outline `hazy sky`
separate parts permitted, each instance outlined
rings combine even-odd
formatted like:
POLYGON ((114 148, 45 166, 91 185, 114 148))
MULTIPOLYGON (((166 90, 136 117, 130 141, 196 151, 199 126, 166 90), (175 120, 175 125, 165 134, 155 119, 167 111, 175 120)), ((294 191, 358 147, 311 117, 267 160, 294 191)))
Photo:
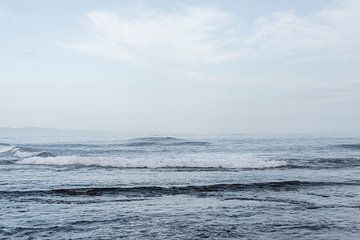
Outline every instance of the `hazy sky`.
POLYGON ((68 0, 58 1, 45 0, 41 1, 0 0, 0 127, 21 127, 28 126, 82 129, 98 129, 150 133, 258 133, 267 132, 278 133, 303 132, 360 131, 360 1, 304 0, 300 1, 274 0, 171 1, 167 0, 139 1, 68 0))

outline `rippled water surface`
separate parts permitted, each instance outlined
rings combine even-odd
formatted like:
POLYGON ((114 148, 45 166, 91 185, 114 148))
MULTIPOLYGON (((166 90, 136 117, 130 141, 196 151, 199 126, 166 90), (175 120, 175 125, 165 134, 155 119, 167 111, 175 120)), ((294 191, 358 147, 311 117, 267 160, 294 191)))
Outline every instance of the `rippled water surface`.
POLYGON ((70 137, 0 138, 0 239, 117 239, 122 237, 130 239, 279 239, 359 239, 360 233, 360 138, 355 137, 230 135, 213 137, 186 136, 176 137, 152 137, 129 139, 110 137, 98 137, 76 138, 70 137))

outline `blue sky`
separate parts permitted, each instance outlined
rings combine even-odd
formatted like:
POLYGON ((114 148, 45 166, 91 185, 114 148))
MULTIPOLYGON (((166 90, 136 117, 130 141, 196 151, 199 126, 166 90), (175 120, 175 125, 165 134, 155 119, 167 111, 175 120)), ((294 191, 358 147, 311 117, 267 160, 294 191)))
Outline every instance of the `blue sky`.
POLYGON ((265 0, 245 1, 81 1, 11 1, 1 0, 0 5, 0 105, 1 111, 0 126, 19 127, 30 126, 81 129, 100 129, 144 133, 270 133, 358 131, 360 96, 360 30, 360 2, 355 0, 333 1, 328 0, 308 1, 269 1, 265 0))

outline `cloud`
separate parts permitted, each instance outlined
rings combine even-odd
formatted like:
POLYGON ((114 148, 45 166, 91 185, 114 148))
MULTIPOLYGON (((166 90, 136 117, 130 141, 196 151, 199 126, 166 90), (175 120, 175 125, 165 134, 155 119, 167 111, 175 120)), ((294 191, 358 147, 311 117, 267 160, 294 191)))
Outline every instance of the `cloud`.
POLYGON ((258 18, 254 23, 254 32, 244 40, 242 47, 247 53, 246 59, 252 63, 256 62, 263 68, 269 70, 268 78, 280 79, 289 85, 287 91, 295 91, 322 92, 331 93, 332 98, 354 96, 359 94, 359 82, 360 76, 357 69, 360 63, 360 32, 357 27, 360 22, 360 1, 352 0, 334 1, 324 9, 313 14, 303 15, 297 14, 293 11, 277 12, 258 18))
POLYGON ((225 49, 231 41, 226 31, 230 28, 232 18, 231 14, 214 7, 187 6, 180 9, 173 10, 169 12, 163 12, 148 10, 135 10, 132 16, 103 12, 92 12, 87 15, 87 18, 92 36, 87 42, 83 41, 78 43, 66 45, 68 48, 100 56, 116 59, 133 64, 144 64, 157 62, 178 63, 182 64, 203 63, 215 63, 220 62, 234 58, 235 54, 231 51, 225 49))
POLYGON ((263 60, 285 58, 292 60, 309 60, 334 59, 338 58, 343 61, 354 57, 355 53, 360 53, 360 32, 357 25, 360 21, 360 1, 352 0, 336 1, 325 9, 310 15, 299 15, 292 11, 275 12, 258 18, 253 23, 253 32, 244 38, 234 13, 227 12, 214 6, 185 6, 165 12, 152 9, 132 9, 118 14, 98 11, 87 14, 86 18, 89 26, 90 36, 86 41, 80 41, 62 45, 68 48, 102 57, 110 58, 137 65, 150 64, 187 64, 191 65, 214 64, 230 61, 259 59, 263 60))
POLYGON ((335 58, 340 57, 344 59, 350 58, 354 56, 354 51, 359 52, 360 48, 360 32, 357 25, 360 21, 360 1, 347 0, 345 1, 335 1, 330 7, 311 15, 301 16, 292 11, 280 12, 273 13, 269 16, 262 17, 256 20, 254 24, 255 29, 253 35, 246 39, 244 43, 249 52, 266 57, 276 58, 277 57, 284 57, 296 59, 304 59, 309 60, 309 58, 319 59, 324 58, 335 58))

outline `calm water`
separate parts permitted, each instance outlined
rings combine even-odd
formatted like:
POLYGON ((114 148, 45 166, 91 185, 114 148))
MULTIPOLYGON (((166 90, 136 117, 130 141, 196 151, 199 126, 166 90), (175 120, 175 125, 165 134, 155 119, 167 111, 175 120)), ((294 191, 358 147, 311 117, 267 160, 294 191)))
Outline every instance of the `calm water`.
POLYGON ((234 135, 218 137, 197 137, 193 136, 126 139, 105 137, 89 138, 52 137, 32 138, 0 138, 0 239, 115 239, 123 237, 129 239, 288 239, 359 239, 360 233, 360 138, 305 136, 258 136, 234 135))

